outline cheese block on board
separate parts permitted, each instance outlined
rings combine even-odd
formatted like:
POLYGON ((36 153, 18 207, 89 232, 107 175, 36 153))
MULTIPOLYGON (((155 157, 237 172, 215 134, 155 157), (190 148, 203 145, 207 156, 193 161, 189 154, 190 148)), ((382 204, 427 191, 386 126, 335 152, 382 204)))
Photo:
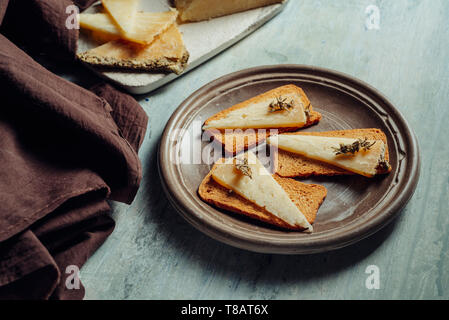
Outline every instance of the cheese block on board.
POLYGON ((319 175, 320 172, 324 175, 344 174, 348 172, 355 173, 369 177, 373 177, 377 174, 390 172, 391 168, 388 162, 388 149, 385 136, 382 132, 377 137, 372 135, 379 129, 362 129, 358 130, 354 130, 358 135, 350 137, 350 130, 342 131, 315 133, 310 133, 282 134, 268 139, 266 142, 279 148, 277 169, 277 173, 283 176, 307 176, 307 171, 312 170, 311 174, 319 175), (342 147, 349 148, 355 144, 360 146, 359 151, 353 152, 341 153, 342 147), (359 144, 363 142, 367 147, 365 148, 359 144), (337 172, 332 172, 335 167, 337 172), (298 172, 295 175, 295 167, 298 172), (295 163, 295 156, 298 163, 295 163))
MULTIPOLYGON (((229 190, 213 180, 211 176, 216 167, 215 165, 211 171, 203 180, 198 189, 198 194, 202 200, 216 207, 268 223, 281 228, 295 230, 302 230, 302 228, 293 227, 281 220, 264 209, 234 192, 229 192, 229 190)), ((294 179, 284 178, 274 174, 273 177, 279 185, 283 188, 290 198, 306 217, 307 221, 311 224, 315 221, 318 210, 327 195, 327 191, 325 187, 320 185, 303 183, 294 179)))
POLYGON ((122 33, 132 33, 134 26, 139 0, 101 0, 103 6, 110 15, 122 33))
POLYGON ((300 210, 292 201, 285 191, 259 161, 253 152, 249 152, 233 158, 229 158, 218 162, 212 173, 212 177, 217 183, 234 192, 260 207, 263 208, 273 215, 280 219, 293 228, 301 228, 309 232, 313 232, 313 228, 300 210), (240 169, 238 165, 244 163, 244 168, 240 169))
POLYGON ((283 0, 173 0, 176 7, 180 12, 180 20, 184 22, 192 21, 198 21, 207 20, 212 18, 231 14, 260 7, 283 2, 283 0))
POLYGON ((153 43, 147 46, 142 46, 123 40, 118 40, 112 41, 77 55, 80 60, 90 65, 130 69, 151 71, 153 70, 171 72, 178 74, 183 71, 187 63, 189 56, 182 39, 182 35, 176 25, 172 25, 169 29, 155 39, 153 43))
POLYGON ((177 15, 177 11, 173 10, 171 11, 157 13, 147 12, 138 12, 135 17, 133 30, 131 32, 123 33, 118 27, 109 14, 105 13, 97 13, 91 14, 87 13, 83 13, 79 15, 80 28, 91 30, 104 35, 114 38, 120 38, 143 45, 147 45, 152 43, 158 35, 162 34, 166 30, 175 23, 177 15))

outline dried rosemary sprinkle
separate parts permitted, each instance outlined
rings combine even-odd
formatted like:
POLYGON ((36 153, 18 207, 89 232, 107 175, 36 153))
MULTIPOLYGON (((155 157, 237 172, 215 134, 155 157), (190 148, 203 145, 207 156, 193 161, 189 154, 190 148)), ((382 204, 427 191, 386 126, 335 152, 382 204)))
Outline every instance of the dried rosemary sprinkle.
POLYGON ((309 103, 304 109, 304 110, 306 117, 307 121, 311 120, 310 119, 310 110, 311 104, 309 103))
POLYGON ((385 172, 390 170, 390 166, 389 162, 385 159, 385 155, 383 154, 381 154, 378 161, 378 166, 377 164, 376 170, 380 172, 385 172))
POLYGON ((249 167, 247 158, 244 158, 241 163, 237 163, 236 161, 235 165, 236 169, 242 173, 242 174, 247 176, 252 179, 252 172, 250 167, 249 167))
POLYGON ((292 99, 290 102, 286 102, 287 98, 282 98, 282 96, 278 96, 280 97, 276 97, 276 100, 271 102, 269 106, 269 112, 274 112, 286 110, 288 111, 294 107, 294 102, 292 99))
POLYGON ((363 141, 363 139, 359 139, 353 143, 345 145, 346 144, 340 144, 340 147, 338 148, 333 147, 334 150, 336 155, 346 154, 350 153, 354 154, 362 149, 366 151, 370 150, 370 148, 377 142, 375 141, 371 143, 370 143, 366 137, 363 141))

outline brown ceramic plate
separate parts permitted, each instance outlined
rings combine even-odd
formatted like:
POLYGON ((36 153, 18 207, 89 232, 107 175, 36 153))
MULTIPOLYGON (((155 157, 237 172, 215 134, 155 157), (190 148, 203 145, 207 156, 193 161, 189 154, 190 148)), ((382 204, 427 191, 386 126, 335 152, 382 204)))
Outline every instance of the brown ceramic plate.
POLYGON ((182 103, 170 119, 163 134, 159 149, 159 170, 163 186, 171 203, 188 222, 201 231, 215 239, 240 248, 266 253, 303 254, 321 252, 339 248, 356 242, 378 231, 392 220, 406 204, 415 190, 419 176, 419 153, 416 139, 411 129, 403 117, 393 105, 375 89, 364 83, 347 75, 320 68, 297 65, 277 65, 247 69, 220 78, 204 86, 195 92, 182 103), (327 188, 328 194, 318 212, 313 234, 307 234, 282 230, 216 208, 202 201, 197 194, 198 186, 211 168, 211 164, 199 163, 198 155, 209 142, 201 142, 201 126, 206 119, 216 113, 237 103, 284 84, 294 84, 303 88, 315 109, 324 116, 319 124, 304 131, 323 131, 362 128, 380 128, 386 133, 389 145, 390 159, 393 169, 389 175, 372 179, 359 176, 327 177, 308 179, 302 181, 321 184, 327 188), (182 154, 181 161, 175 162, 175 154, 182 154))

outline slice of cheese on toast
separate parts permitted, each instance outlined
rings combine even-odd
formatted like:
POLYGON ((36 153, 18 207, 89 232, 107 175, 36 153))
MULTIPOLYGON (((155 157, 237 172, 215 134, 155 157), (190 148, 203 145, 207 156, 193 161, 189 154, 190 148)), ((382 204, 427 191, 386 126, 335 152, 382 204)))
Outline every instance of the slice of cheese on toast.
POLYGON ((233 158, 228 158, 217 162, 214 167, 211 174, 213 180, 224 187, 234 192, 258 206, 258 207, 263 208, 272 215, 281 220, 293 229, 303 229, 312 233, 313 228, 299 208, 293 202, 285 191, 267 170, 260 162, 254 153, 248 152, 233 158))
POLYGON ((246 129, 250 128, 254 129, 263 128, 298 128, 304 126, 307 122, 306 108, 310 107, 310 102, 302 89, 293 85, 286 85, 261 94, 257 96, 233 106, 218 113, 206 120, 203 126, 203 130, 212 129, 246 129), (273 110, 271 105, 276 106, 280 104, 285 105, 284 109, 273 110))
POLYGON ((318 123, 321 118, 321 114, 314 111, 308 98, 302 89, 292 84, 276 88, 233 106, 218 113, 205 121, 203 127, 214 140, 222 144, 227 153, 235 154, 261 143, 269 136, 275 133, 279 133, 291 131, 318 123), (281 104, 284 108, 278 108, 281 104))
POLYGON ((198 21, 207 20, 212 18, 231 14, 264 6, 282 2, 284 0, 174 0, 175 5, 181 13, 180 18, 183 22, 190 21, 198 21))
MULTIPOLYGON (((294 230, 302 230, 303 228, 296 227, 294 228, 265 209, 248 200, 235 192, 229 192, 229 190, 218 183, 212 178, 212 173, 216 167, 214 166, 211 171, 204 179, 199 187, 198 193, 202 200, 216 207, 262 221, 278 227, 294 230)), ((324 186, 313 184, 307 184, 288 178, 284 178, 275 174, 271 177, 285 190, 290 199, 304 215, 310 224, 314 222, 319 208, 326 197, 327 191, 324 186)))
POLYGON ((189 56, 182 39, 182 35, 176 25, 172 25, 169 29, 156 38, 153 43, 147 46, 143 46, 123 40, 118 40, 112 41, 77 55, 80 60, 90 65, 150 71, 156 71, 173 72, 177 74, 181 73, 184 69, 187 63, 189 56))
POLYGON ((123 34, 132 33, 134 26, 139 0, 101 0, 103 6, 110 15, 120 30, 123 34))
POLYGON ((299 177, 345 175, 357 173, 368 177, 372 177, 377 174, 387 173, 391 171, 391 167, 388 163, 389 157, 387 140, 385 134, 379 129, 356 129, 352 130, 346 130, 323 132, 293 133, 283 134, 276 137, 269 138, 267 142, 279 147, 276 157, 276 173, 284 177, 299 177), (361 150, 353 154, 351 153, 337 155, 336 149, 341 148, 340 143, 348 146, 359 139, 363 140, 367 139, 369 144, 376 142, 367 150, 361 150), (378 166, 382 159, 387 166, 378 166))
POLYGON ((123 33, 108 13, 97 13, 91 14, 87 13, 83 13, 79 15, 80 28, 91 30, 109 37, 123 39, 143 45, 151 44, 157 36, 161 34, 174 24, 178 13, 175 9, 170 11, 157 13, 147 12, 137 12, 134 19, 134 25, 132 31, 123 33))

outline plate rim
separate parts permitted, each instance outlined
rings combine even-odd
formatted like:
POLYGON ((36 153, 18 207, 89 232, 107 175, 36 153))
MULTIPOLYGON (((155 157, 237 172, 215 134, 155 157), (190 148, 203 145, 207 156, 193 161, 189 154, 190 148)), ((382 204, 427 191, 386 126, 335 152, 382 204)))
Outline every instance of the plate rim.
MULTIPOLYGON (((182 217, 200 231, 219 241, 239 248, 262 253, 281 254, 306 254, 322 252, 338 249, 359 241, 375 233, 390 223, 401 211, 412 197, 416 189, 420 174, 420 155, 418 142, 416 136, 406 120, 397 108, 377 89, 357 78, 338 71, 320 67, 296 64, 273 65, 259 66, 236 71, 213 80, 199 88, 186 98, 176 109, 165 126, 158 148, 158 169, 163 190, 171 204, 182 217), (182 198, 183 194, 177 187, 174 179, 170 179, 173 165, 167 159, 170 144, 169 137, 171 131, 180 120, 188 121, 186 111, 195 99, 207 96, 207 92, 216 87, 231 86, 233 81, 252 76, 261 77, 276 73, 278 79, 281 74, 295 74, 295 72, 323 76, 327 79, 343 80, 342 83, 352 88, 379 100, 389 109, 388 117, 401 131, 401 135, 410 152, 407 158, 406 171, 410 173, 409 179, 400 183, 404 186, 396 193, 396 197, 387 203, 384 212, 376 214, 371 220, 367 220, 364 224, 354 223, 342 228, 349 230, 345 233, 338 232, 332 237, 316 237, 310 241, 305 240, 298 243, 293 243, 279 239, 275 242, 267 242, 267 239, 257 239, 246 237, 238 232, 213 223, 206 218, 198 215, 187 203, 188 199, 182 198)), ((217 209, 201 201, 204 210, 217 209)), ((384 196, 389 194, 391 190, 391 185, 384 196)))

